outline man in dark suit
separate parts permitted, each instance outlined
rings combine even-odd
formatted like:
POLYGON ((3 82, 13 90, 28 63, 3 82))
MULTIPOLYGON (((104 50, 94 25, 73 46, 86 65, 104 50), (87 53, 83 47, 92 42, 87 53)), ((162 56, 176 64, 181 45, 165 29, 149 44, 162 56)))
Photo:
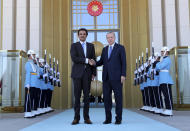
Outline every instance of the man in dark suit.
POLYGON ((103 48, 100 60, 96 63, 96 66, 100 66, 103 65, 103 77, 102 75, 103 83, 103 92, 105 111, 106 115, 106 119, 103 123, 103 124, 107 124, 111 123, 112 119, 111 108, 112 110, 112 90, 113 90, 115 98, 116 106, 116 115, 115 120, 116 118, 115 124, 121 124, 122 118, 122 86, 126 76, 126 59, 125 48, 121 45, 116 43, 115 40, 115 33, 113 32, 108 32, 106 36, 109 45, 103 48))
POLYGON ((96 71, 95 67, 91 66, 89 63, 90 60, 93 59, 95 60, 95 50, 93 44, 91 43, 86 42, 86 37, 87 39, 88 31, 84 28, 82 28, 78 30, 78 36, 80 40, 81 41, 72 44, 71 47, 70 53, 73 63, 71 75, 72 78, 74 83, 74 98, 75 96, 74 111, 75 113, 73 123, 72 121, 72 125, 78 124, 80 119, 80 99, 82 90, 83 90, 84 98, 84 108, 83 112, 84 122, 87 124, 92 124, 92 123, 89 117, 89 97, 91 81, 94 77, 96 75, 96 71))

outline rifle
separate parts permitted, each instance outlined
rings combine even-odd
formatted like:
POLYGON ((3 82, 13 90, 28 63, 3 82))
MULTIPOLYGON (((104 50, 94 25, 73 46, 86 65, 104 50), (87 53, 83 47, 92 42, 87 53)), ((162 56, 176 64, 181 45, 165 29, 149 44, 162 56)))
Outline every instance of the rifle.
POLYGON ((53 71, 51 63, 51 54, 49 54, 49 64, 50 68, 49 73, 49 80, 51 83, 52 86, 53 84, 53 75, 52 77, 53 71))
POLYGON ((143 78, 144 74, 144 66, 143 55, 143 51, 142 53, 142 59, 141 72, 141 83, 145 82, 144 81, 144 76, 143 78))
POLYGON ((58 87, 61 87, 60 78, 59 68, 58 59, 57 61, 57 75, 56 75, 58 87))
POLYGON ((140 65, 141 67, 140 60, 140 55, 139 58, 139 62, 138 75, 138 85, 141 84, 141 78, 140 80, 141 74, 141 70, 140 65))
POLYGON ((147 75, 148 69, 147 71, 148 61, 148 48, 146 48, 146 63, 144 75, 144 81, 147 82, 147 75))
POLYGON ((44 71, 43 75, 44 73, 43 77, 45 80, 46 85, 48 82, 48 69, 47 71, 48 67, 46 60, 46 51, 45 49, 44 60, 44 65, 45 63, 44 68, 43 73, 44 71))
POLYGON ((57 85, 56 82, 57 78, 56 80, 56 76, 55 63, 55 58, 54 56, 53 67, 53 85, 56 86, 57 85))
POLYGON ((137 77, 138 73, 137 64, 137 58, 136 60, 136 70, 134 72, 135 75, 134 82, 135 87, 137 84, 137 77))
POLYGON ((151 65, 152 67, 150 79, 153 80, 154 80, 154 70, 155 70, 153 66, 154 62, 154 47, 152 47, 152 58, 151 65))

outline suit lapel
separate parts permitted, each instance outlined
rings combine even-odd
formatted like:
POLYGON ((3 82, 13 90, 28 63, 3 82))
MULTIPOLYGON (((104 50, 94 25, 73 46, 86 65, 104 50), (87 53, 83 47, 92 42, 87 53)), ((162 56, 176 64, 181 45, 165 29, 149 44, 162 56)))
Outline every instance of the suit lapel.
POLYGON ((108 50, 109 46, 107 46, 105 50, 106 54, 105 52, 106 56, 105 55, 106 59, 107 61, 108 59, 108 50))
POLYGON ((80 42, 75 43, 77 44, 78 48, 80 51, 78 52, 82 52, 81 53, 85 58, 85 55, 83 49, 83 48, 80 42))
POLYGON ((89 50, 90 52, 89 44, 90 43, 86 42, 86 58, 89 58, 89 50))
MULTIPOLYGON (((110 60, 111 59, 113 55, 116 51, 118 47, 118 44, 116 42, 111 53, 111 55, 109 59, 110 60)), ((109 47, 109 46, 108 45, 108 47, 109 47)), ((108 53, 107 52, 107 54, 108 54, 108 53)))

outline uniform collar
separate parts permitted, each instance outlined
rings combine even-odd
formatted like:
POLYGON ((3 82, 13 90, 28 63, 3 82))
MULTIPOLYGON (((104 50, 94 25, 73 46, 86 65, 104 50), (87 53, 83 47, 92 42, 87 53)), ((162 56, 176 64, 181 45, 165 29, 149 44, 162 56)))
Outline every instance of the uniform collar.
POLYGON ((28 59, 29 62, 33 62, 33 60, 32 59, 28 59))
POLYGON ((167 58, 169 56, 165 56, 162 58, 167 58))

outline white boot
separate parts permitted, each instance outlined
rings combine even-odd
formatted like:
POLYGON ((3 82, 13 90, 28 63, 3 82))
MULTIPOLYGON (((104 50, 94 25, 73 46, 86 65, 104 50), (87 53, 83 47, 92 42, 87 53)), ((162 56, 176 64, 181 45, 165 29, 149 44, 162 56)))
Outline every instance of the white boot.
POLYGON ((38 114, 37 110, 33 110, 32 112, 33 116, 36 116, 38 114))
POLYGON ((164 110, 162 109, 158 109, 160 114, 162 114, 164 110))
POLYGON ((163 109, 161 109, 157 108, 155 111, 156 115, 157 114, 163 113, 163 109))
POLYGON ((166 116, 173 116, 173 114, 172 110, 165 109, 167 110, 163 111, 163 113, 162 114, 166 116))
POLYGON ((44 113, 43 108, 38 108, 38 112, 41 114, 43 114, 44 113))
POLYGON ((49 111, 47 107, 45 108, 44 109, 45 113, 48 113, 49 111))
POLYGON ((156 112, 154 111, 158 108, 154 107, 152 108, 152 112, 156 112))
POLYGON ((144 106, 140 108, 140 110, 144 110, 144 106))
POLYGON ((41 114, 40 109, 39 107, 37 110, 37 114, 35 115, 40 115, 41 114))
POLYGON ((54 111, 55 110, 50 107, 48 107, 49 112, 50 111, 54 111))
POLYGON ((145 106, 144 109, 146 111, 148 111, 148 106, 145 106))
POLYGON ((154 112, 154 108, 153 107, 149 107, 149 111, 152 112, 154 112))
POLYGON ((30 112, 25 112, 24 114, 24 118, 29 118, 33 117, 32 113, 30 112))

